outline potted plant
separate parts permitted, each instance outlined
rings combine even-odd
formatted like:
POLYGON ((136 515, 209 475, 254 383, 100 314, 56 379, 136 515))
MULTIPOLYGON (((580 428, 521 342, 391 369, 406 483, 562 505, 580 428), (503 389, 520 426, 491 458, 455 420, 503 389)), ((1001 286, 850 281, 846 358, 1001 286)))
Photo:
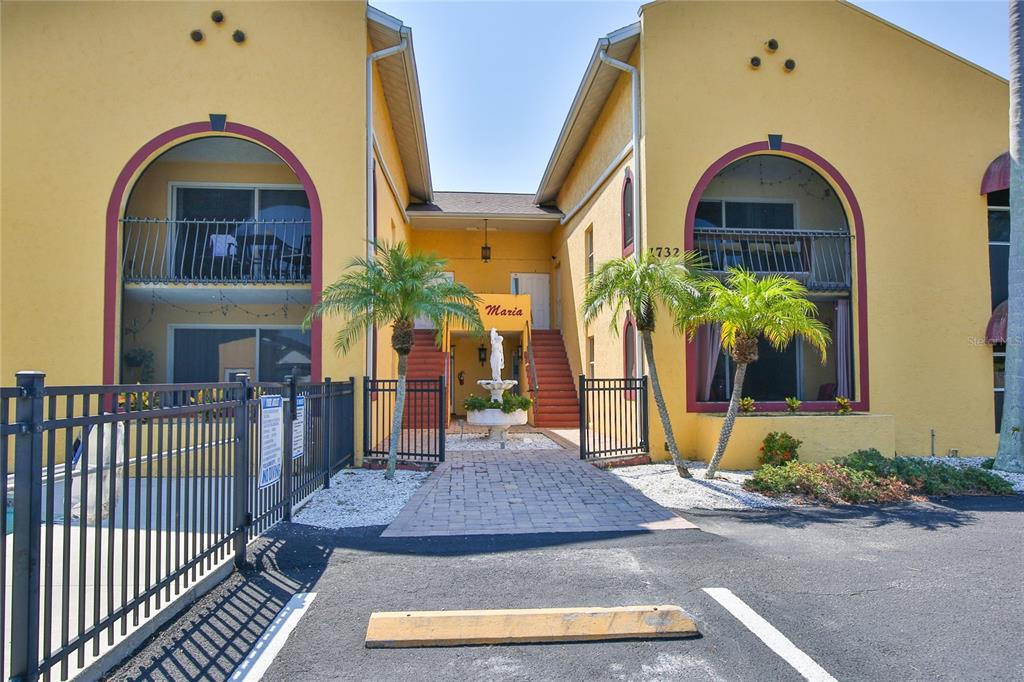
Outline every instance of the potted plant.
POLYGON ((147 348, 139 347, 127 350, 124 354, 124 362, 126 367, 139 370, 139 383, 151 383, 153 378, 153 352, 147 348))
POLYGON ((471 394, 463 401, 463 407, 467 413, 467 422, 471 424, 489 427, 489 436, 493 439, 501 439, 505 430, 514 425, 522 425, 527 423, 527 411, 532 404, 532 400, 525 396, 505 393, 500 402, 496 400, 471 394))

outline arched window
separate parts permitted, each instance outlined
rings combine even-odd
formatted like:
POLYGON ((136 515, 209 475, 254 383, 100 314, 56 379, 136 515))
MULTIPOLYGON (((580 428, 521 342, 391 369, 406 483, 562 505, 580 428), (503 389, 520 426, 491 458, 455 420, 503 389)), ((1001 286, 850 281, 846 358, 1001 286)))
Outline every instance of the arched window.
POLYGON ((622 207, 622 235, 623 255, 628 255, 633 252, 634 247, 635 235, 633 178, 631 172, 627 168, 622 190, 622 199, 621 203, 622 207))
POLYGON ((632 319, 627 319, 623 334, 624 375, 627 378, 635 378, 637 374, 636 349, 636 331, 634 323, 632 319))

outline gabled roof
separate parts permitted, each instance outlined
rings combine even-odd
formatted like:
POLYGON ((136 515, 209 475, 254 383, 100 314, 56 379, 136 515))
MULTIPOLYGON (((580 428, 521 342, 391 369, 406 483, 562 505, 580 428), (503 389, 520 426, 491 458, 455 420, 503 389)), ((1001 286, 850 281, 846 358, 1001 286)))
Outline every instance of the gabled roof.
POLYGON ((399 54, 376 62, 410 193, 420 200, 431 200, 433 192, 422 107, 411 29, 403 25, 401 21, 375 8, 367 6, 367 28, 370 42, 374 51, 397 45, 404 38, 409 42, 408 48, 399 54))
POLYGON ((576 158, 588 138, 616 83, 622 72, 602 61, 599 56, 602 49, 607 49, 608 55, 621 61, 628 61, 640 39, 640 23, 638 22, 612 32, 598 41, 591 59, 562 128, 534 199, 535 203, 542 205, 553 203, 576 158))
POLYGON ((537 206, 533 201, 533 195, 520 193, 462 192, 443 192, 439 191, 434 193, 433 203, 413 204, 408 207, 409 214, 426 215, 438 215, 468 217, 489 217, 544 218, 559 219, 562 214, 557 209, 537 206))

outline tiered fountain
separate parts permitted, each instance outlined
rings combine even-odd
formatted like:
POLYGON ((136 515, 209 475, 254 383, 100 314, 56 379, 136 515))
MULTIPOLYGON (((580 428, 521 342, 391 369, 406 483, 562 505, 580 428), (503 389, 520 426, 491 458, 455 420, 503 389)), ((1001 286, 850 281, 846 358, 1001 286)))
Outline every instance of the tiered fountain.
MULTIPOLYGON (((500 409, 490 408, 483 410, 471 411, 467 413, 467 422, 472 425, 485 426, 489 427, 489 438, 493 440, 504 440, 505 433, 512 425, 522 425, 527 423, 527 410, 520 410, 510 413, 505 413, 500 409)), ((490 335, 491 350, 490 354, 491 380, 477 380, 480 386, 489 391, 491 399, 499 403, 503 401, 505 391, 514 387, 519 383, 515 380, 505 380, 501 378, 501 372, 504 368, 503 337, 499 335, 496 329, 492 328, 490 335)))

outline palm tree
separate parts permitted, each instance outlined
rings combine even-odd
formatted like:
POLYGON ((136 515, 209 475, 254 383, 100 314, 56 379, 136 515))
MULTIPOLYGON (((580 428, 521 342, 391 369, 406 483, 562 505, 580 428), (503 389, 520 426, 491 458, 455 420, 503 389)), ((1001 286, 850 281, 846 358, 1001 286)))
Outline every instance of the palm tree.
POLYGON ((587 277, 581 311, 585 324, 591 324, 605 308, 611 311, 611 331, 617 335, 620 315, 626 310, 632 313, 641 336, 643 349, 647 361, 652 389, 671 455, 680 477, 692 477, 680 455, 659 381, 653 345, 658 305, 664 305, 674 317, 695 308, 700 295, 701 269, 704 262, 696 252, 686 252, 680 256, 660 258, 646 252, 636 257, 631 256, 613 259, 603 263, 587 277))
POLYGON ((434 323, 439 339, 450 323, 458 323, 469 331, 483 333, 482 324, 476 306, 479 298, 465 285, 448 280, 443 274, 446 261, 434 255, 410 251, 403 242, 395 244, 374 243, 376 255, 374 260, 358 257, 351 260, 342 276, 323 290, 320 302, 311 309, 304 322, 307 330, 315 317, 341 315, 346 320, 335 339, 335 349, 340 353, 347 353, 358 339, 369 330, 388 325, 392 328, 392 347, 398 355, 398 379, 385 479, 394 478, 406 391, 406 371, 414 337, 414 320, 424 317, 434 323))
POLYGON ((801 338, 819 352, 824 363, 826 346, 830 339, 828 330, 816 317, 817 309, 814 303, 806 298, 807 289, 794 279, 778 275, 759 277, 741 268, 731 268, 725 282, 710 278, 705 285, 705 307, 691 318, 677 318, 677 326, 693 333, 698 325, 718 322, 721 326, 722 348, 729 353, 736 365, 731 398, 716 449, 706 471, 705 478, 712 480, 722 459, 735 422, 747 367, 758 359, 758 341, 763 338, 781 352, 795 336, 801 338))
POLYGON ((1024 168, 1021 157, 1024 140, 1024 28, 1024 3, 1014 0, 1009 3, 1010 45, 1010 115, 1009 144, 1011 162, 1010 203, 1011 232, 1010 237, 1008 319, 1005 366, 1005 392, 999 446, 994 467, 1001 470, 1020 473, 1024 471, 1024 434, 1020 431, 1024 423, 1024 168))

